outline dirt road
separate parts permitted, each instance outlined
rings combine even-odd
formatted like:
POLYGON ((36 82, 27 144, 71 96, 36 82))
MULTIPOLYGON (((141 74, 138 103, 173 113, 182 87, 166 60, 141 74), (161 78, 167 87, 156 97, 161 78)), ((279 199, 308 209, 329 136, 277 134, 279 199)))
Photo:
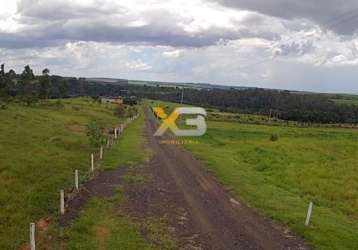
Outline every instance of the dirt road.
POLYGON ((158 214, 168 219, 171 229, 177 237, 181 249, 271 249, 275 250, 282 249, 309 249, 308 245, 301 239, 292 234, 289 230, 274 224, 269 220, 259 215, 255 211, 244 204, 233 199, 212 175, 206 171, 205 165, 201 162, 194 159, 190 153, 174 145, 161 144, 160 140, 164 138, 155 138, 153 135, 158 125, 148 110, 146 117, 146 135, 148 143, 154 154, 152 160, 147 163, 144 169, 146 175, 151 176, 149 183, 135 189, 128 189, 127 193, 132 207, 131 212, 138 215, 158 214))

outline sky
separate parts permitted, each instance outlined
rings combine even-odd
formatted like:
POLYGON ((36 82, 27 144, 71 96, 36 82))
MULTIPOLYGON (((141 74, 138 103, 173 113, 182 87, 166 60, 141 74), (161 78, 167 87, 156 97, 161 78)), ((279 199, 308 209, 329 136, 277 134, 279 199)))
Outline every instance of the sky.
POLYGON ((39 74, 43 68, 49 68, 52 74, 82 77, 105 77, 162 81, 211 83, 216 84, 313 91, 322 92, 334 92, 358 94, 358 2, 354 0, 167 0, 22 0, 16 1, 0 0, 0 62, 5 63, 7 69, 14 68, 18 73, 28 64, 39 74))

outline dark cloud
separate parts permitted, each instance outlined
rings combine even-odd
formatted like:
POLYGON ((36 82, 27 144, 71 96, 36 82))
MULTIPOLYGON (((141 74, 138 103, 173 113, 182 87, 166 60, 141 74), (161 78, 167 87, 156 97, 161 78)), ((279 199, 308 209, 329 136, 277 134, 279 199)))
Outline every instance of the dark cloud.
POLYGON ((212 0, 226 6, 231 7, 250 10, 262 13, 268 15, 286 19, 307 18, 319 24, 324 28, 332 30, 339 34, 349 35, 354 33, 358 28, 358 2, 355 0, 212 0))
POLYGON ((92 6, 83 6, 57 1, 21 0, 18 4, 17 12, 19 15, 18 21, 22 26, 20 31, 9 33, 4 32, 0 34, 0 47, 7 48, 28 48, 50 46, 61 44, 67 41, 84 41, 126 43, 142 43, 156 45, 166 45, 180 47, 200 47, 213 45, 222 40, 236 39, 240 37, 239 33, 230 29, 217 27, 209 30, 197 33, 189 32, 180 24, 183 20, 182 17, 175 16, 170 11, 164 10, 148 11, 145 16, 146 22, 140 25, 131 25, 131 22, 135 22, 141 19, 133 15, 126 15, 126 9, 118 7, 109 8, 96 4, 92 6))
POLYGON ((98 24, 78 26, 69 28, 64 25, 57 25, 59 24, 50 25, 45 28, 39 27, 22 31, 19 33, 0 33, 0 47, 5 48, 30 48, 56 46, 70 41, 74 41, 126 43, 139 43, 155 45, 165 45, 177 47, 200 47, 213 45, 222 40, 229 40, 239 38, 239 34, 225 30, 219 29, 214 29, 205 34, 192 35, 187 33, 182 30, 174 28, 162 28, 149 25, 138 27, 117 27, 98 23, 98 24))
POLYGON ((105 6, 99 2, 95 2, 89 6, 83 5, 79 5, 74 2, 70 2, 55 0, 48 1, 30 0, 20 0, 17 5, 17 12, 21 15, 23 19, 40 19, 44 21, 49 20, 53 21, 56 20, 67 20, 73 18, 87 18, 100 15, 109 15, 114 13, 124 13, 127 11, 125 9, 117 7, 113 5, 109 6, 105 6))
POLYGON ((147 11, 145 17, 145 22, 140 25, 131 25, 131 22, 135 22, 141 19, 133 15, 126 15, 125 9, 115 8, 112 10, 102 7, 86 7, 75 5, 71 5, 55 1, 50 3, 41 4, 33 0, 24 0, 19 2, 18 11, 19 17, 18 21, 23 25, 22 29, 15 33, 4 33, 0 34, 0 47, 7 48, 29 48, 61 45, 67 41, 87 41, 102 42, 125 43, 136 43, 156 45, 164 45, 178 47, 201 47, 214 45, 220 42, 237 39, 245 37, 260 37, 270 39, 277 37, 277 35, 267 29, 253 29, 252 26, 261 26, 266 24, 262 16, 254 14, 249 15, 237 25, 240 29, 227 28, 215 26, 198 32, 188 32, 181 23, 193 21, 174 15, 169 10, 157 10, 147 11))
POLYGON ((134 43, 180 47, 204 47, 231 40, 252 37, 268 39, 278 39, 279 35, 276 31, 272 30, 273 24, 267 24, 267 16, 251 13, 239 21, 230 19, 233 26, 229 27, 213 25, 209 28, 195 31, 188 31, 187 27, 193 22, 193 18, 175 14, 172 10, 154 8, 138 14, 120 5, 106 5, 97 0, 92 5, 81 5, 67 1, 20 0, 17 6, 17 22, 23 27, 15 33, 0 33, 0 47, 7 48, 31 48, 55 46, 74 41, 84 41, 122 43, 134 43))

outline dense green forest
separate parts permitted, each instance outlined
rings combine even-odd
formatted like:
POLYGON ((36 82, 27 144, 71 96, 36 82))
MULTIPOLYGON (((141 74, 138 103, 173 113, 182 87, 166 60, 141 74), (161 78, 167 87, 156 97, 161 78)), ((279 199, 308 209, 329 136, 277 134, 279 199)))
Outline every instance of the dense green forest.
POLYGON ((103 96, 115 96, 120 95, 125 97, 136 96, 140 98, 147 98, 175 102, 181 102, 183 94, 183 98, 184 103, 213 108, 217 108, 221 111, 246 113, 251 114, 259 114, 286 120, 313 123, 339 123, 358 124, 358 106, 348 102, 343 105, 331 99, 341 99, 342 96, 274 90, 254 88, 250 89, 228 89, 204 88, 200 89, 188 88, 182 89, 174 86, 153 86, 122 83, 119 84, 88 81, 84 78, 72 78, 57 76, 49 76, 49 69, 44 69, 41 76, 35 76, 31 68, 26 66, 21 74, 17 74, 12 70, 6 71, 2 64, 0 74, 0 97, 3 102, 14 99, 22 101, 29 105, 41 99, 86 96, 98 97, 103 96))

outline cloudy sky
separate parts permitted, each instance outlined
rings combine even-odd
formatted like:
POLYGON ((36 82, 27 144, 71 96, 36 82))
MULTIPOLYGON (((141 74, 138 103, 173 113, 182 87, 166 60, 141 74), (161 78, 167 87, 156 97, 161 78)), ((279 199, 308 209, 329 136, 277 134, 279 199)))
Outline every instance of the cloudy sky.
POLYGON ((20 0, 16 1, 0 0, 0 61, 5 63, 7 67, 20 71, 24 65, 30 64, 38 74, 42 68, 48 67, 53 75, 110 77, 167 81, 196 82, 249 86, 330 92, 358 93, 358 2, 354 0, 180 0, 20 0))

